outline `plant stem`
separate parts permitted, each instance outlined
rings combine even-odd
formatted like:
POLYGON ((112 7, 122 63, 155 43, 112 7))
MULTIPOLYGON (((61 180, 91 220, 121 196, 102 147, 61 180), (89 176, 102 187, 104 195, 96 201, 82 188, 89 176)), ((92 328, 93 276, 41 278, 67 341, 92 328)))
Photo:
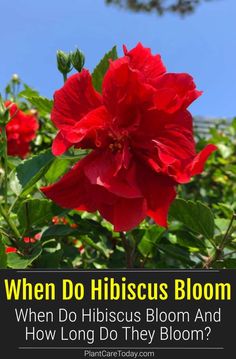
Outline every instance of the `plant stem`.
POLYGON ((15 205, 17 202, 19 198, 19 195, 17 195, 13 201, 11 205, 8 210, 8 214, 10 214, 15 206, 15 205))
POLYGON ((15 236, 16 240, 17 239, 21 238, 21 236, 13 221, 11 219, 7 214, 1 204, 0 205, 0 212, 2 216, 3 217, 10 228, 15 236))
POLYGON ((147 262, 149 258, 150 252, 148 252, 144 258, 141 263, 141 268, 144 268, 146 263, 147 262))
POLYGON ((6 129, 4 125, 2 128, 3 147, 3 153, 4 171, 4 179, 3 188, 5 207, 5 208, 7 212, 8 204, 8 173, 7 156, 7 140, 6 129))
MULTIPOLYGON (((19 239, 22 237, 21 236, 15 224, 11 219, 10 216, 10 212, 8 215, 8 164, 7 159, 8 161, 7 146, 7 138, 6 127, 5 125, 1 127, 1 134, 3 142, 3 151, 2 156, 3 160, 4 174, 3 187, 4 207, 1 203, 0 206, 0 213, 11 230, 15 237, 15 239, 19 239)), ((8 121, 9 119, 9 114, 8 116, 8 121)))
POLYGON ((230 234, 233 224, 236 219, 236 213, 234 213, 230 221, 229 225, 225 234, 221 242, 218 247, 217 247, 213 256, 209 257, 205 263, 204 262, 203 268, 208 269, 211 267, 214 262, 218 260, 221 256, 225 246, 228 238, 230 234))
POLYGON ((217 249, 217 248, 216 244, 215 244, 213 239, 208 238, 208 240, 214 248, 216 251, 217 249))
POLYGON ((67 78, 67 74, 65 73, 63 73, 63 77, 64 83, 66 82, 67 78))
POLYGON ((232 217, 226 232, 219 247, 219 249, 223 250, 226 243, 232 227, 233 225, 233 223, 236 219, 236 214, 235 212, 232 216, 232 217))
POLYGON ((131 245, 124 232, 120 232, 120 236, 121 240, 122 240, 126 255, 126 264, 127 268, 133 268, 134 266, 134 254, 135 248, 132 246, 131 245))
POLYGON ((5 230, 0 227, 0 234, 1 234, 6 237, 8 238, 8 240, 12 243, 10 244, 16 247, 17 247, 17 240, 4 231, 5 230))

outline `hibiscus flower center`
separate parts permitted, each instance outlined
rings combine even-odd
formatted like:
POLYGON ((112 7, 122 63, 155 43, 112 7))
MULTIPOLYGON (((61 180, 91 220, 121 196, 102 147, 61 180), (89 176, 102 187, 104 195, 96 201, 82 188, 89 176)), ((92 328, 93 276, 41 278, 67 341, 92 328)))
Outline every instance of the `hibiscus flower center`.
POLYGON ((117 152, 122 150, 126 141, 127 141, 128 134, 127 131, 123 130, 124 131, 119 131, 118 133, 113 131, 110 131, 108 135, 110 137, 111 141, 109 144, 109 149, 113 152, 117 152))

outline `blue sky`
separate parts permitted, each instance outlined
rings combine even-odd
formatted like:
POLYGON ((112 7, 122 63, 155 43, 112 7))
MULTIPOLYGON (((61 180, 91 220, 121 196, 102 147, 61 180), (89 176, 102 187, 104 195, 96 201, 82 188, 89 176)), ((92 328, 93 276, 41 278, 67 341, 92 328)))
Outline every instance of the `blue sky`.
POLYGON ((131 49, 139 40, 145 45, 152 48, 154 53, 160 53, 167 67, 170 72, 188 72, 193 75, 199 89, 204 91, 203 95, 191 108, 192 114, 210 116, 214 117, 221 116, 231 117, 236 115, 236 0, 217 0, 201 5, 194 14, 183 18, 176 15, 166 15, 160 18, 155 14, 137 14, 104 4, 104 0, 43 0, 39 1, 25 0, 2 1, 1 8, 1 21, 0 25, 1 37, 0 64, 0 89, 2 90, 13 73, 18 73, 25 83, 40 91, 42 95, 51 97, 54 91, 62 85, 62 79, 56 68, 55 54, 57 49, 72 50, 77 46, 83 50, 86 55, 86 67, 92 70, 105 52, 117 43, 120 54, 123 42, 131 49))

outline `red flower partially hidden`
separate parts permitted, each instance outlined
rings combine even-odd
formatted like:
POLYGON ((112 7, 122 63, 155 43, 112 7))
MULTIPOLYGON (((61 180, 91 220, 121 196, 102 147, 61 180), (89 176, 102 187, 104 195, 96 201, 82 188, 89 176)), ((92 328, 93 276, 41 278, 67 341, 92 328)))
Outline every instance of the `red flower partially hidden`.
POLYGON ((192 77, 187 74, 167 73, 159 55, 153 56, 150 51, 139 43, 132 51, 124 50, 125 56, 111 63, 103 81, 102 96, 93 89, 90 73, 86 70, 70 77, 62 88, 55 93, 55 101, 52 113, 52 121, 59 130, 52 147, 53 155, 60 155, 71 147, 92 149, 91 153, 80 161, 56 183, 42 189, 45 195, 63 207, 93 212, 98 210, 102 216, 112 223, 116 231, 126 231, 138 225, 147 215, 151 217, 161 226, 166 226, 169 207, 176 195, 175 188, 178 183, 187 183, 193 175, 200 174, 209 155, 216 150, 215 146, 209 145, 200 153, 196 154, 192 125, 192 117, 186 108, 202 94, 196 90, 192 77))
POLYGON ((6 247, 5 252, 6 254, 11 253, 16 253, 17 251, 18 250, 14 247, 6 247))
POLYGON ((34 243, 40 240, 41 238, 41 233, 38 233, 33 236, 35 237, 24 237, 23 239, 24 243, 34 243))
MULTIPOLYGON (((30 243, 34 243, 40 240, 41 238, 42 233, 38 233, 33 236, 35 237, 23 237, 23 242, 28 244, 30 243)), ((13 247, 7 246, 5 252, 6 253, 15 253, 17 252, 17 248, 13 247)))
POLYGON ((24 159, 29 152, 30 148, 30 143, 36 136, 36 132, 38 128, 38 122, 35 115, 29 113, 25 113, 19 109, 17 105, 8 101, 5 104, 5 106, 10 108, 10 113, 11 119, 6 126, 8 154, 12 156, 18 156, 24 159))

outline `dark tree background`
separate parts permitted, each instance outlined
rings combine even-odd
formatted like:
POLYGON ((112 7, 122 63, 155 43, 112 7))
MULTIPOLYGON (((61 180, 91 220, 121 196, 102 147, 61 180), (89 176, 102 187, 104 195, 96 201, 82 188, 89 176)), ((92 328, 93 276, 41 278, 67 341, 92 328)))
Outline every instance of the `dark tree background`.
POLYGON ((193 12, 198 5, 205 2, 210 2, 214 0, 105 0, 107 4, 114 4, 124 8, 132 10, 136 12, 142 12, 140 11, 147 12, 156 11, 160 15, 165 14, 163 13, 169 12, 183 14, 188 14, 193 12))

